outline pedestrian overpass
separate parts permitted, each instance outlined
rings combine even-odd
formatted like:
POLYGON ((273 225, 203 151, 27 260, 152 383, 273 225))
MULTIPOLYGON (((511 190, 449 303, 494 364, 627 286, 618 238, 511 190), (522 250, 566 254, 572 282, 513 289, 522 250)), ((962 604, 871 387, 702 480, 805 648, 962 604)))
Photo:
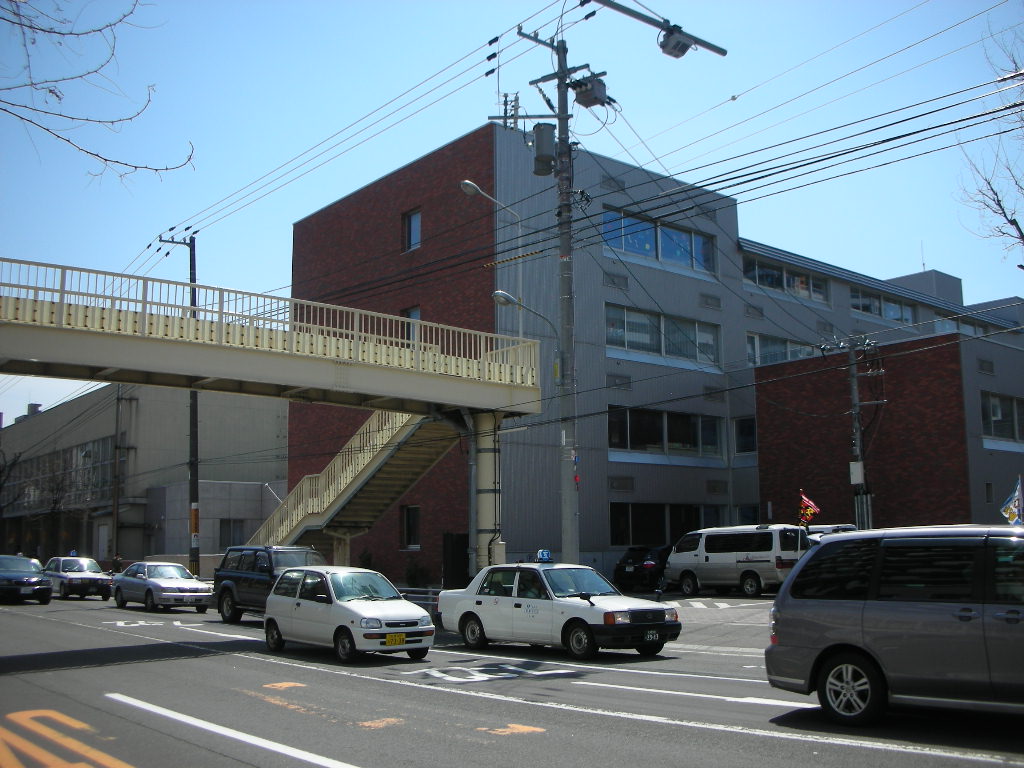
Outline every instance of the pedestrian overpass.
POLYGON ((488 562, 487 545, 495 539, 495 433, 503 416, 539 413, 538 342, 315 302, 110 272, 0 258, 0 373, 172 387, 283 398, 299 402, 332 404, 370 409, 369 419, 322 472, 300 481, 252 539, 263 544, 308 543, 333 549, 336 563, 347 562, 349 538, 364 532, 466 432, 477 449, 475 528, 478 565, 488 562))

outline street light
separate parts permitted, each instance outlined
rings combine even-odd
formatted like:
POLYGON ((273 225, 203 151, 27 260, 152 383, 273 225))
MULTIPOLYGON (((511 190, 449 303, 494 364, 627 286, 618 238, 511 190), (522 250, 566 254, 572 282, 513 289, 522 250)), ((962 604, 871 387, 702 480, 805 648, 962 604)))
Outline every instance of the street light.
POLYGON ((559 333, 557 328, 551 320, 541 313, 528 306, 507 292, 501 290, 497 290, 492 293, 492 297, 495 303, 501 306, 513 306, 530 313, 542 319, 552 330, 555 343, 554 378, 556 386, 561 384, 561 350, 559 342, 559 333))
MULTIPOLYGON (((469 180, 460 181, 460 189, 468 196, 480 195, 509 213, 515 218, 517 230, 517 251, 516 255, 517 271, 517 293, 521 298, 523 294, 522 255, 522 223, 521 216, 510 208, 482 190, 477 184, 469 180)), ((518 336, 523 337, 522 317, 519 317, 518 336)), ((495 299, 498 303, 502 302, 495 299)))

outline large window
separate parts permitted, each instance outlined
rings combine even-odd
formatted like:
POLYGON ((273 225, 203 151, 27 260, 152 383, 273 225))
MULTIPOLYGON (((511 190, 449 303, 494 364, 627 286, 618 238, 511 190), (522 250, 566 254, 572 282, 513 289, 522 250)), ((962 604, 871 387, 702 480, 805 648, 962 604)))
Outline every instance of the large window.
POLYGON ((684 534, 703 527, 718 525, 723 517, 723 508, 719 505, 612 502, 610 506, 610 543, 614 546, 643 546, 654 547, 678 541, 684 534))
POLYGON ((778 337, 759 334, 747 334, 747 357, 750 365, 764 365, 814 356, 815 348, 808 344, 793 341, 778 337))
POLYGON ((751 416, 738 418, 734 420, 735 453, 739 454, 744 453, 752 453, 757 451, 756 418, 751 416))
POLYGON ((608 436, 610 449, 699 456, 721 456, 721 418, 707 415, 667 412, 649 409, 610 406, 608 414, 608 436))
POLYGON ((856 286, 851 286, 850 291, 851 308, 856 311, 881 317, 887 320, 911 325, 914 321, 914 305, 867 291, 856 286))
POLYGON ((632 216, 618 211, 606 210, 603 216, 603 233, 606 244, 617 250, 701 271, 715 273, 716 263, 713 240, 706 235, 666 224, 662 222, 632 216))
POLYGON ((744 279, 763 288, 784 292, 791 295, 823 303, 829 303, 829 285, 826 279, 807 272, 749 257, 744 259, 744 279))
POLYGON ((882 542, 882 559, 877 599, 897 601, 965 602, 980 599, 974 592, 975 579, 974 572, 980 547, 980 539, 960 539, 950 537, 939 539, 887 539, 882 542))
POLYGON ((987 437, 993 437, 1024 442, 1024 399, 1010 397, 988 392, 981 392, 982 415, 982 434, 987 437))
POLYGON ((606 322, 606 344, 612 347, 684 359, 700 363, 717 364, 719 359, 719 326, 694 320, 627 308, 622 306, 609 304, 605 306, 606 322))
POLYGON ((941 333, 958 332, 970 336, 983 336, 989 331, 985 325, 965 318, 939 316, 935 322, 936 331, 941 333))

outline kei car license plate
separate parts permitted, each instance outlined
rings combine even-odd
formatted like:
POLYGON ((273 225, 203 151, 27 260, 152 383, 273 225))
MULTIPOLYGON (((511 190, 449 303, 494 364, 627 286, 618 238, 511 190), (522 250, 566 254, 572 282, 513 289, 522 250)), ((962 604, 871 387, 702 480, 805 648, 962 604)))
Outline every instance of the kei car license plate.
POLYGON ((644 641, 658 641, 660 636, 659 635, 659 631, 654 629, 645 631, 644 641))
POLYGON ((387 633, 385 639, 385 645, 388 646, 404 645, 406 641, 406 633, 387 633))
POLYGON ((634 571, 634 566, 630 565, 628 565, 624 568, 626 572, 630 573, 634 571))

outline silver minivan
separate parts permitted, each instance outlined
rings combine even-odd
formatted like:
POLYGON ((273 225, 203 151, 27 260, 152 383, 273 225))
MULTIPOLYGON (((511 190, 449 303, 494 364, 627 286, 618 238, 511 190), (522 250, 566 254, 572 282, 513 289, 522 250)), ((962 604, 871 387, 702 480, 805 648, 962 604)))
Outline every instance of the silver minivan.
POLYGON ((771 613, 771 640, 765 654, 768 681, 774 687, 805 694, 816 692, 823 711, 834 721, 851 725, 866 724, 879 718, 888 704, 913 705, 1024 713, 1024 663, 1020 660, 1024 639, 1024 527, 950 525, 873 530, 829 535, 798 563, 777 594, 771 613))
POLYGON ((730 589, 739 588, 747 597, 757 597, 764 589, 773 589, 780 585, 797 561, 811 546, 805 530, 797 526, 780 524, 764 524, 706 528, 684 534, 675 545, 666 562, 665 581, 669 584, 678 584, 680 592, 685 596, 697 595, 703 588, 730 589))

